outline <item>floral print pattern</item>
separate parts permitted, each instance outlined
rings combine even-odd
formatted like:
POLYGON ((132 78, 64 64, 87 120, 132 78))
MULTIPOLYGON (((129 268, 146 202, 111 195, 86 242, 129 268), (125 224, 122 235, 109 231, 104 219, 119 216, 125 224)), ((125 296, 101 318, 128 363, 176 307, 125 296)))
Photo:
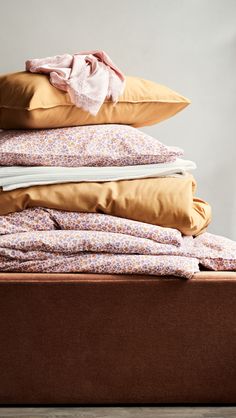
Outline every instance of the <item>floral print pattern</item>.
POLYGON ((92 166, 123 166, 172 162, 178 157, 183 156, 183 152, 180 148, 166 146, 154 138, 130 126, 106 124, 104 125, 93 125, 41 130, 10 130, 0 132, 0 165, 5 166, 19 165, 30 166, 58 166, 69 167, 92 166))
POLYGON ((236 242, 226 238, 208 233, 204 233, 196 238, 189 236, 183 236, 176 230, 169 228, 164 228, 102 214, 93 214, 66 212, 49 209, 36 208, 0 217, 0 271, 25 272, 82 272, 93 273, 126 274, 173 275, 180 277, 191 278, 195 272, 199 271, 199 264, 213 270, 236 270, 236 242))
POLYGON ((49 273, 56 272, 60 273, 73 272, 80 272, 103 274, 142 274, 164 276, 176 276, 189 279, 198 271, 198 260, 193 258, 170 256, 157 256, 135 255, 111 254, 83 253, 79 255, 68 256, 57 254, 44 260, 33 260, 21 262, 16 260, 9 261, 0 259, 0 271, 17 272, 38 272, 49 273))
POLYGON ((212 234, 207 232, 194 239, 194 251, 198 258, 200 262, 204 267, 214 270, 236 271, 236 242, 224 237, 212 234))
MULTIPOLYGON (((116 233, 97 231, 34 231, 25 233, 5 235, 0 236, 0 256, 1 254, 1 249, 12 249, 27 252, 32 250, 68 254, 75 254, 79 252, 102 252, 120 254, 164 255, 191 255, 191 251, 188 243, 192 237, 185 237, 181 246, 179 247, 169 244, 161 244, 148 239, 135 237, 128 235, 116 233)), ((24 258, 27 258, 27 254, 24 254, 24 258)))
POLYGON ((182 244, 182 237, 181 232, 172 228, 167 228, 123 218, 97 213, 83 213, 63 211, 51 209, 47 209, 37 207, 27 209, 21 212, 15 212, 5 216, 0 216, 0 235, 35 231, 60 230, 88 230, 110 232, 124 234, 142 238, 147 238, 160 243, 166 244, 170 244, 178 246, 182 244))

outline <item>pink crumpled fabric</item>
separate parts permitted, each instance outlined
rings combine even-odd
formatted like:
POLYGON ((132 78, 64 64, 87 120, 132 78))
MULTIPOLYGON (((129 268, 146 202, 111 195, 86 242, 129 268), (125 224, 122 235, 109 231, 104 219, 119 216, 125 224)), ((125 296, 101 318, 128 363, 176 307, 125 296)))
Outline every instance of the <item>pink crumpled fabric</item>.
POLYGON ((21 212, 15 212, 4 216, 0 216, 0 236, 14 234, 18 235, 25 232, 42 231, 67 230, 78 231, 96 231, 116 233, 128 235, 132 237, 145 238, 163 244, 170 244, 176 246, 181 246, 183 239, 180 231, 173 229, 141 222, 124 218, 115 217, 115 216, 97 213, 85 213, 71 212, 38 207, 34 208, 28 208, 21 212))
POLYGON ((84 51, 79 53, 58 55, 50 57, 46 57, 41 59, 31 59, 26 61, 26 70, 35 73, 42 73, 50 75, 50 81, 52 85, 61 90, 68 92, 72 103, 95 116, 106 99, 110 99, 116 103, 120 95, 124 92, 125 78, 123 74, 113 63, 107 54, 103 51, 96 51, 84 51))
POLYGON ((162 227, 102 214, 78 213, 39 208, 32 208, 18 213, 14 213, 4 216, 0 216, 0 271, 23 272, 82 272, 93 273, 126 274, 173 275, 185 278, 191 278, 199 269, 199 264, 213 270, 236 270, 236 242, 226 238, 208 233, 204 233, 196 238, 183 236, 175 229, 162 227))

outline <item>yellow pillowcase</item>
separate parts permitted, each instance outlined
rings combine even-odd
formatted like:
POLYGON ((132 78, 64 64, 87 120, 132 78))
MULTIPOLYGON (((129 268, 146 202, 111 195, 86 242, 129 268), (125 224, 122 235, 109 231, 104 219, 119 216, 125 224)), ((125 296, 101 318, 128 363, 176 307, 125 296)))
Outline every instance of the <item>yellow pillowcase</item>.
POLYGON ((82 125, 93 124, 103 124, 108 123, 133 125, 131 126, 138 127, 155 124, 174 115, 188 105, 191 102, 186 98, 166 87, 147 80, 134 77, 126 77, 126 86, 124 94, 120 97, 119 102, 115 104, 109 101, 105 102, 96 116, 94 116, 73 105, 70 100, 68 93, 62 91, 52 86, 47 75, 34 74, 27 72, 18 72, 0 76, 0 128, 4 129, 27 128, 51 128, 82 125))
POLYGON ((196 186, 196 180, 190 175, 176 178, 174 177, 152 178, 133 180, 126 180, 100 183, 86 182, 35 186, 9 191, 0 191, 0 215, 4 215, 32 207, 40 207, 79 212, 96 212, 153 224, 177 229, 186 235, 197 235, 205 230, 211 219, 211 208, 207 203, 193 196, 196 186))

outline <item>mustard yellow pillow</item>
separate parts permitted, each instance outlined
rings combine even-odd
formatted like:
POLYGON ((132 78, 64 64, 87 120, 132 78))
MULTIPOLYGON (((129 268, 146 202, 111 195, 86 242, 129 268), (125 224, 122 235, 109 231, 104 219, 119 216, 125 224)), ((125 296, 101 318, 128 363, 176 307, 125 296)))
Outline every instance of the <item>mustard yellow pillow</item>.
POLYGON ((206 202, 193 196, 196 188, 196 181, 191 175, 182 177, 169 177, 114 181, 101 183, 91 182, 69 183, 33 186, 9 191, 0 191, 0 216, 32 207, 39 207, 78 212, 91 212, 103 213, 119 217, 171 228, 177 229, 186 235, 197 235, 204 231, 210 222, 211 218, 211 208, 206 202))
POLYGON ((4 129, 27 128, 51 128, 92 124, 103 124, 108 123, 133 125, 131 126, 138 127, 155 124, 174 115, 188 105, 191 102, 186 98, 166 87, 147 80, 134 77, 126 77, 126 86, 124 94, 121 96, 117 104, 107 101, 102 106, 98 114, 94 116, 73 105, 70 100, 68 93, 59 90, 50 84, 48 76, 40 74, 34 74, 27 72, 18 72, 0 76, 0 128, 4 129))

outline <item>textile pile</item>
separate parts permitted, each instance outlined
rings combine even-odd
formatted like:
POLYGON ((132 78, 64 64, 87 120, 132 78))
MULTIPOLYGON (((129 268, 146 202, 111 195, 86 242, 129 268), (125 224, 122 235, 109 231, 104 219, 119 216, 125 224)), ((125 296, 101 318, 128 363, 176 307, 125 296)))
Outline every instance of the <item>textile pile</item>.
POLYGON ((202 267, 214 270, 236 270, 236 243, 226 238, 205 232, 211 220, 211 209, 208 203, 195 196, 196 181, 190 172, 196 168, 196 163, 184 159, 184 151, 175 146, 167 146, 136 128, 153 124, 172 116, 189 104, 189 100, 164 86, 133 77, 126 78, 103 51, 90 51, 72 55, 66 55, 26 61, 26 72, 4 75, 0 77, 0 150, 0 271, 17 272, 76 272, 126 274, 173 275, 189 279, 202 267))

